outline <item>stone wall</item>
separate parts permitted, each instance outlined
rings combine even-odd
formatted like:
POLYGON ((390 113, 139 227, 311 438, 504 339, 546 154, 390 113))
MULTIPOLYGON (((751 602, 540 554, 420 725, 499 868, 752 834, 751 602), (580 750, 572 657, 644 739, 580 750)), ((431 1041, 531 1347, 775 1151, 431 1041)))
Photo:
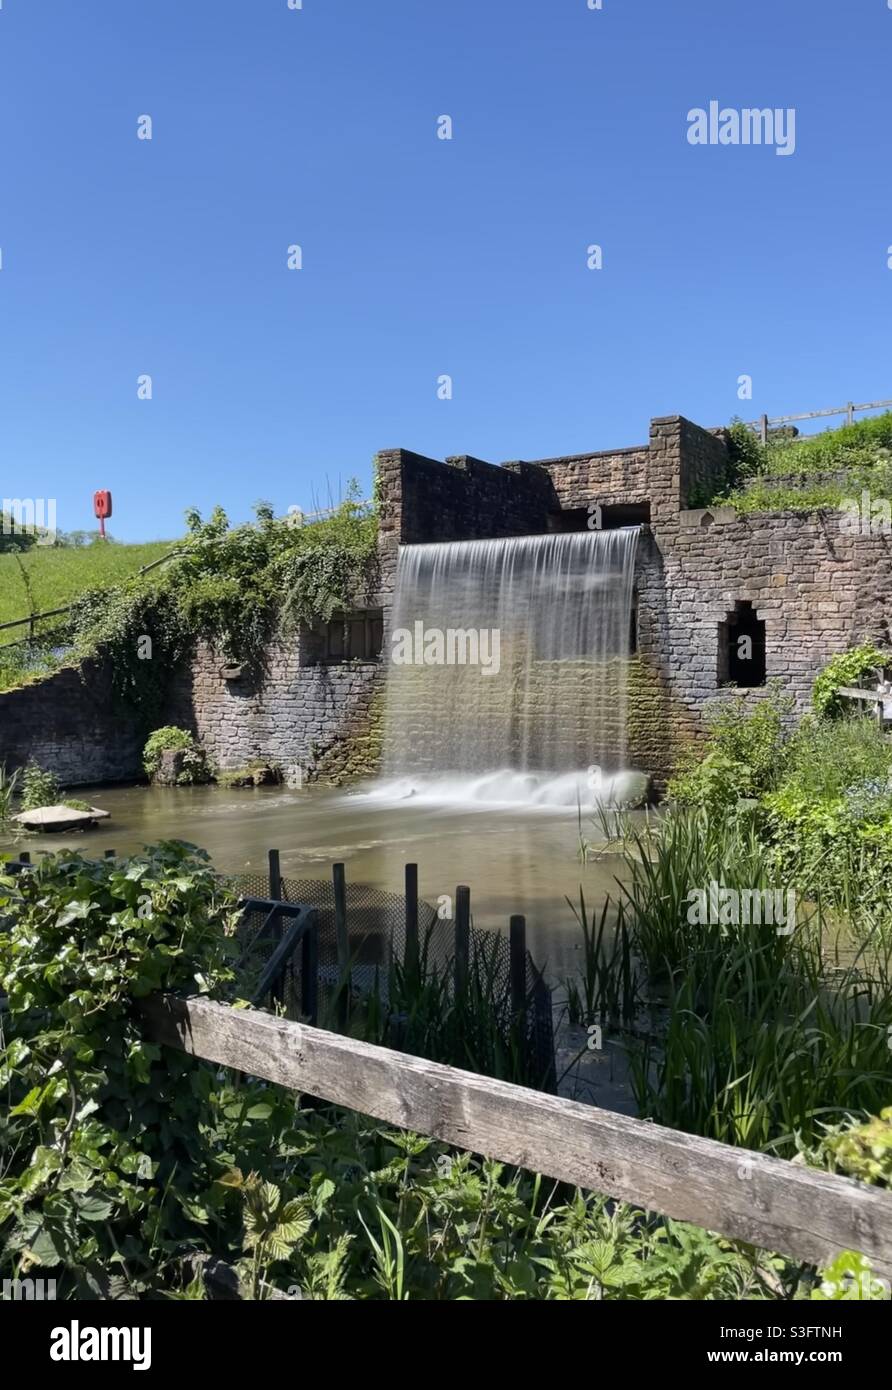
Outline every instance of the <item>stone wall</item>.
POLYGON ((341 764, 344 771, 365 772, 375 750, 369 745, 367 758, 352 761, 342 745, 368 736, 372 722, 372 704, 383 675, 382 662, 348 662, 338 665, 304 665, 301 659, 301 641, 271 647, 265 672, 257 680, 248 675, 232 680, 223 679, 224 660, 205 644, 200 645, 187 670, 179 675, 166 720, 195 730, 216 767, 233 770, 254 761, 269 760, 310 780, 341 764))
POLYGON ((64 787, 111 781, 133 780, 141 775, 141 756, 144 738, 135 715, 120 707, 112 696, 110 674, 103 663, 88 662, 81 668, 66 668, 39 682, 0 695, 0 761, 10 772, 32 760, 55 773, 64 787))
POLYGON ((533 465, 520 462, 498 466, 467 456, 449 457, 443 463, 402 449, 379 452, 376 460, 381 509, 381 535, 385 548, 400 544, 496 538, 545 532, 548 528, 548 514, 560 505, 547 471, 533 465))

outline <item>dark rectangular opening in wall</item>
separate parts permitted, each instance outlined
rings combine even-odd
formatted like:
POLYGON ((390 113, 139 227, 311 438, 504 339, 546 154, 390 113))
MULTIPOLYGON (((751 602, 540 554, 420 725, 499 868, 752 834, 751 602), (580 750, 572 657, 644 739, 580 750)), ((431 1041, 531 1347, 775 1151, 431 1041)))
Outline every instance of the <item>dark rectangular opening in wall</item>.
POLYGON ((346 614, 336 614, 327 622, 316 623, 305 630, 302 640, 304 651, 303 665, 340 664, 356 661, 369 662, 380 660, 383 643, 383 614, 381 610, 365 610, 346 614))
POLYGON ((766 685, 766 625, 758 616, 750 600, 736 601, 734 609, 727 614, 725 621, 718 623, 718 684, 735 686, 744 689, 766 685))
POLYGON ((592 530, 608 530, 650 523, 650 502, 646 501, 639 503, 624 503, 600 505, 593 503, 580 507, 564 509, 548 513, 548 531, 561 533, 592 530))
POLYGON ((601 529, 614 529, 650 523, 650 501, 638 503, 608 504, 601 507, 601 529))
POLYGON ((593 518, 594 510, 590 510, 588 506, 573 508, 550 512, 548 516, 548 528, 550 532, 564 533, 590 530, 594 528, 593 518))

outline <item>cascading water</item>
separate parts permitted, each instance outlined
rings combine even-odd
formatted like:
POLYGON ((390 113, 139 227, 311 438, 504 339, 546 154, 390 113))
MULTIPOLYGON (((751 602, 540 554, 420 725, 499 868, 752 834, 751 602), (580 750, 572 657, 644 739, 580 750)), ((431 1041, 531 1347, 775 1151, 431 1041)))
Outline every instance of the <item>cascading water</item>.
POLYGON ((413 795, 429 801, 572 806, 624 800, 631 790, 626 765, 626 680, 630 648, 634 568, 639 531, 635 528, 402 547, 399 558, 391 632, 385 732, 385 779, 375 794, 387 798, 413 795))

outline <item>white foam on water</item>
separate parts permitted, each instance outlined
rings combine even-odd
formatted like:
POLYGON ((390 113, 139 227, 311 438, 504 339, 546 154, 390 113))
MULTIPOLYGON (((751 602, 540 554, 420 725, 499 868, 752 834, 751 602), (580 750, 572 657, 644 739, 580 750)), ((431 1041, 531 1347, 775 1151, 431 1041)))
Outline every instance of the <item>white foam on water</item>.
POLYGON ((630 770, 593 777, 587 769, 554 775, 535 772, 521 772, 507 768, 474 776, 462 772, 387 778, 358 794, 356 798, 386 804, 396 804, 411 801, 423 806, 453 806, 483 809, 487 807, 539 810, 575 811, 640 805, 647 793, 648 780, 645 774, 630 770))

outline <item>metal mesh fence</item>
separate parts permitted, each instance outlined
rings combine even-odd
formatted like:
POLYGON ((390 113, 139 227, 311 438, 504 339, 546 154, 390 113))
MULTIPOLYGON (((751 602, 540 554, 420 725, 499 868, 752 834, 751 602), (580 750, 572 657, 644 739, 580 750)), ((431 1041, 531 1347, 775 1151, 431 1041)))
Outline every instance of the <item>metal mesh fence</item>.
MULTIPOLYGON (((384 1012, 391 1008, 390 990, 393 969, 404 964, 406 947, 406 898, 348 880, 346 884, 346 911, 352 995, 376 998, 384 1012)), ((314 908, 318 927, 317 982, 320 1022, 334 1027, 332 1004, 341 981, 338 954, 333 881, 281 878, 281 900, 314 908)), ((470 927, 469 971, 486 989, 495 1017, 507 1039, 512 1020, 510 945, 502 933, 470 927)), ((547 1085, 553 1070, 554 1048, 549 992, 527 951, 525 958, 525 1045, 529 1055, 527 1071, 547 1085)), ((455 955, 455 923, 440 917, 434 905, 418 899, 418 932, 422 974, 428 981, 435 977, 451 990, 455 955)), ((265 913, 246 913, 239 932, 243 961, 240 991, 249 997, 277 943, 272 936, 261 937, 265 913)), ((301 1015, 303 956, 299 948, 286 967, 279 997, 288 1018, 301 1015)), ((233 882, 241 897, 267 899, 270 880, 260 875, 239 875, 233 882)))

